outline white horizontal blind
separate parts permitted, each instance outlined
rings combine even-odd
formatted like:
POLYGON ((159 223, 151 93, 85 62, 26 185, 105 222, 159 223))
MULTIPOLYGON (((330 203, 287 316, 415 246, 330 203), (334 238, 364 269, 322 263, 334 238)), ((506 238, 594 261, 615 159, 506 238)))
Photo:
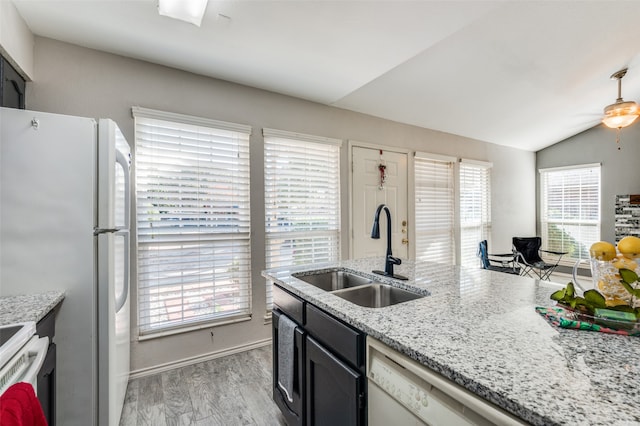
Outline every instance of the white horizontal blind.
POLYGON ((600 241, 600 212, 601 208, 600 175, 600 165, 586 165, 588 166, 562 169, 554 169, 540 170, 541 194, 541 220, 543 249, 562 252, 569 252, 561 259, 572 264, 579 259, 589 259, 589 247, 595 242, 600 241))
POLYGON ((471 162, 467 162, 463 160, 460 164, 460 225, 461 255, 460 264, 464 266, 476 266, 480 263, 477 254, 479 242, 485 239, 490 240, 491 217, 490 204, 490 166, 471 162))
POLYGON ((247 316, 250 312, 250 266, 249 129, 240 126, 235 130, 208 127, 208 122, 203 119, 203 125, 189 124, 198 118, 188 117, 180 123, 180 115, 166 114, 172 121, 159 118, 164 116, 161 112, 134 109, 136 137, 136 168, 138 263, 138 293, 140 334, 147 334, 167 329, 191 326, 197 323, 225 320, 235 316, 247 316))
MULTIPOLYGON (((278 131, 274 132, 265 129, 265 206, 266 262, 267 268, 319 263, 340 260, 340 148, 339 142, 330 143, 326 141, 293 134, 288 137, 287 133, 278 131)), ((271 285, 267 282, 267 310, 272 308, 271 285)))
POLYGON ((451 264, 455 264, 454 223, 454 159, 448 160, 438 160, 416 155, 414 164, 415 174, 416 259, 451 264))

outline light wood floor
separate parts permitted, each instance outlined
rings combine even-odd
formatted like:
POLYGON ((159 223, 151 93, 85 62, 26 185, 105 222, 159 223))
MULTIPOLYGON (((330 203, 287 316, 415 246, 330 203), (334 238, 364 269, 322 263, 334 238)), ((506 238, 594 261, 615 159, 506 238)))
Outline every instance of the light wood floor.
POLYGON ((205 362, 184 367, 130 381, 128 385, 120 426, 161 426, 186 425, 209 426, 222 425, 227 426, 242 425, 281 426, 286 425, 271 397, 272 389, 272 346, 265 347, 205 362))

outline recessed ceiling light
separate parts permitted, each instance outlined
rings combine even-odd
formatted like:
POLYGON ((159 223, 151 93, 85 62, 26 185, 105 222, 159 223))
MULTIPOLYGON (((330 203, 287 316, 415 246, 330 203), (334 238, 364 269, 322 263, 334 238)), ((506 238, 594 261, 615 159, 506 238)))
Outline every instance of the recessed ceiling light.
POLYGON ((158 0, 158 10, 159 14, 165 16, 191 23, 199 27, 200 25, 206 9, 208 0, 158 0))

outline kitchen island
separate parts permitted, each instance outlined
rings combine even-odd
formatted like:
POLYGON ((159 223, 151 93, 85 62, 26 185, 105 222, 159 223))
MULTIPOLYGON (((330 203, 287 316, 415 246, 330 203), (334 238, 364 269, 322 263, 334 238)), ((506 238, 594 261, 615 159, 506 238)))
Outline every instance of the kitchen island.
POLYGON ((395 271, 408 277, 408 281, 395 280, 372 274, 372 269, 380 269, 385 264, 383 258, 363 259, 302 267, 273 269, 262 273, 267 279, 358 329, 528 423, 539 425, 640 425, 640 338, 585 331, 560 329, 552 326, 534 310, 536 306, 553 306, 549 294, 565 285, 479 269, 469 269, 427 262, 404 261, 395 271), (382 308, 367 308, 356 305, 296 278, 292 273, 339 268, 426 295, 422 298, 382 308))

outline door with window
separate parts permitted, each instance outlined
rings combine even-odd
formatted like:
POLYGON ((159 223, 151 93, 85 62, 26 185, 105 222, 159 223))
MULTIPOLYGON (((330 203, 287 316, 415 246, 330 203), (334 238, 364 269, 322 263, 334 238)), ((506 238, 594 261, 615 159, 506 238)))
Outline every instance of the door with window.
POLYGON ((380 225, 380 232, 381 238, 377 240, 371 238, 371 231, 375 212, 378 205, 385 204, 389 208, 392 221, 392 248, 394 256, 407 259, 409 255, 408 190, 408 154, 384 150, 352 146, 352 214, 351 257, 356 258, 379 256, 384 256, 386 249, 387 222, 385 217, 381 218, 380 225))

